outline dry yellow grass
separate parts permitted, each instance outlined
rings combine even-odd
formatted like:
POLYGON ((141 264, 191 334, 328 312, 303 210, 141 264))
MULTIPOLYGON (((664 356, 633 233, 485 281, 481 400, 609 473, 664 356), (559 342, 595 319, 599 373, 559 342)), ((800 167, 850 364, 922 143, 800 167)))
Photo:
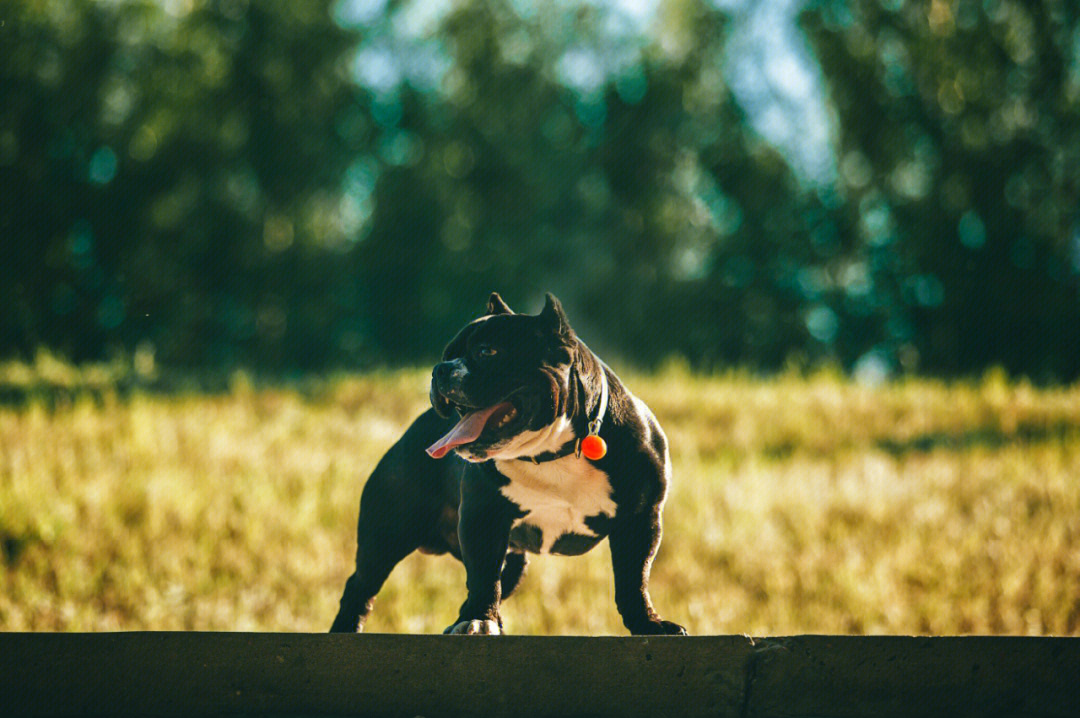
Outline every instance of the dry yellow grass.
MULTIPOLYGON (((675 479, 665 512, 665 539, 653 572, 652 592, 657 608, 695 633, 791 634, 805 632, 1079 634, 1080 626, 1080 387, 1039 389, 995 375, 962 384, 915 379, 868 389, 827 373, 805 378, 698 377, 673 368, 654 376, 631 376, 628 382, 654 409, 672 441, 675 479)), ((287 388, 251 388, 242 382, 223 395, 138 393, 118 399, 101 372, 95 391, 52 406, 33 398, 0 407, 0 630, 106 630, 167 629, 324 631, 332 621, 355 546, 354 529, 361 486, 376 461, 426 403, 426 371, 406 371, 340 378, 314 394, 287 388)), ((503 608, 508 630, 518 634, 620 634, 606 543, 582 558, 534 557, 521 589, 503 608)), ((369 631, 438 632, 451 621, 464 594, 464 569, 453 559, 415 554, 398 567, 379 596, 369 631)), ((0 380, 29 382, 33 368, 0 366, 0 380)))

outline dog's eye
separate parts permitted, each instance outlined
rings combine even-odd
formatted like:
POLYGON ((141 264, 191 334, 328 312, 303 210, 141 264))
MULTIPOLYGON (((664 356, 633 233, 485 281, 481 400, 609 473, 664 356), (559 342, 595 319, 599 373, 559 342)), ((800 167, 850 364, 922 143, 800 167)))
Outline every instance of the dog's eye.
POLYGON ((490 345, 483 344, 479 345, 476 351, 477 355, 483 357, 488 358, 496 355, 498 350, 490 345))

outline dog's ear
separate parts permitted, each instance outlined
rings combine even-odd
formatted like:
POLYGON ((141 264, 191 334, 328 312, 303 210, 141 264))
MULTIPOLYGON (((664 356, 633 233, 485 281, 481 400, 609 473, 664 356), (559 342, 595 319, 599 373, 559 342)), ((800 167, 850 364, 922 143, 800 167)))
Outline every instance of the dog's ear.
POLYGON ((487 315, 502 314, 513 314, 513 312, 497 292, 493 292, 490 296, 487 303, 486 312, 487 315))
POLYGON ((569 322, 559 300, 552 293, 546 293, 545 298, 545 305, 539 316, 543 323, 549 330, 558 335, 569 335, 571 332, 569 322))

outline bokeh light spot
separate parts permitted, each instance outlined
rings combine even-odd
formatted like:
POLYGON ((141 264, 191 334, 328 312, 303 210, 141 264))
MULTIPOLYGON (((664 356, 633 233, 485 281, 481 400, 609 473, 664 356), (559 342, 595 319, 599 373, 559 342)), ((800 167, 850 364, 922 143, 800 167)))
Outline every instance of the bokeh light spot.
POLYGON ((88 165, 88 177, 90 181, 96 184, 103 185, 108 183, 115 177, 117 170, 117 158, 112 149, 107 146, 102 146, 93 153, 88 165))
POLYGON ((973 210, 969 210, 962 215, 958 223, 957 231, 961 244, 968 249, 975 250, 981 249, 986 244, 986 231, 985 226, 978 214, 973 210))
POLYGON ((814 339, 826 344, 830 343, 835 339, 839 329, 839 320, 835 312, 830 307, 819 305, 814 307, 807 312, 805 323, 808 331, 814 339))

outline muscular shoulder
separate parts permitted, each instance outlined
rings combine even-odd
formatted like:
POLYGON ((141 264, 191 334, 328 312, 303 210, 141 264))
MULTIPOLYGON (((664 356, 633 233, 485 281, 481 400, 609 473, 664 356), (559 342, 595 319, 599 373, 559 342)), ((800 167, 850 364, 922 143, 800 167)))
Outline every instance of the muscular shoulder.
POLYGON ((615 464, 612 473, 618 476, 618 484, 624 484, 628 493, 637 495, 627 503, 632 506, 648 506, 660 501, 666 493, 671 474, 668 441, 657 419, 645 402, 621 385, 617 397, 613 396, 611 418, 613 426, 607 441, 615 464))

